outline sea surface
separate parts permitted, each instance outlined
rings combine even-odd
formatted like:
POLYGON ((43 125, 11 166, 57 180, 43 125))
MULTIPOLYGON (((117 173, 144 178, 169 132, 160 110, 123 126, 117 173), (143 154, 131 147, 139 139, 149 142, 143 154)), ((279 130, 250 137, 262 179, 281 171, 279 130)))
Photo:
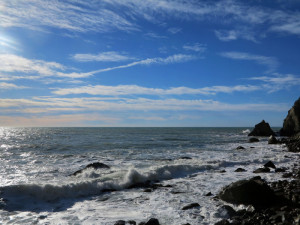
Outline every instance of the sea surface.
MULTIPOLYGON (((285 145, 267 145, 268 138, 261 138, 259 143, 248 143, 248 128, 0 128, 0 224, 113 224, 118 220, 134 220, 138 223, 153 217, 159 219, 161 224, 213 224, 228 215, 220 209, 222 202, 213 198, 225 185, 237 180, 254 177, 253 170, 261 167, 270 160, 278 167, 285 167, 290 168, 295 163, 293 153, 287 152, 285 145), (148 181, 157 181, 164 186, 156 189, 151 192, 144 192, 145 188, 129 188, 131 185, 148 181), (87 169, 75 176, 69 175, 93 162, 100 162, 110 166, 110 169, 87 169), (187 210, 181 210, 184 206, 196 202, 201 206, 187 210), (248 171, 240 173, 234 172, 240 166, 248 171), (235 150, 239 146, 243 146, 245 150, 235 150), (214 196, 206 196, 210 191, 214 196)), ((271 173, 261 174, 262 178, 271 181, 280 178, 282 174, 271 171, 271 173)), ((245 207, 244 206, 230 205, 236 209, 245 207)))

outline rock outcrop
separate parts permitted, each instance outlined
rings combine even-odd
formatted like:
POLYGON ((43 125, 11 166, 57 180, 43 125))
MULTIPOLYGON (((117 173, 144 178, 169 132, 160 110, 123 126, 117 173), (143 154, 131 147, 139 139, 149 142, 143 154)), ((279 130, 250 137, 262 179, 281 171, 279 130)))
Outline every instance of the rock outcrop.
POLYGON ((276 135, 275 134, 271 128, 270 127, 269 123, 266 123, 263 119, 262 122, 259 123, 255 125, 255 128, 247 135, 250 136, 268 136, 268 137, 272 135, 276 135))
POLYGON ((288 111, 288 114, 284 120, 283 127, 280 131, 280 135, 283 136, 292 136, 300 132, 300 97, 294 104, 292 108, 288 111))
POLYGON ((219 194, 219 198, 227 202, 235 204, 241 204, 258 206, 263 205, 272 205, 277 199, 272 189, 268 186, 264 180, 260 179, 260 177, 256 177, 249 180, 242 180, 235 182, 224 188, 219 194))

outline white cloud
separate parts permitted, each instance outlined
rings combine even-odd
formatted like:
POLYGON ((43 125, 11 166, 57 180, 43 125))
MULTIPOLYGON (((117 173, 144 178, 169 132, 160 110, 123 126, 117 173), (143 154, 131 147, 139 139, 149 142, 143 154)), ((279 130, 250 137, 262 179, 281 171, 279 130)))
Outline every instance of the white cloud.
POLYGON ((138 98, 134 99, 124 98, 113 98, 115 99, 107 98, 54 98, 46 97, 42 98, 26 99, 0 99, 0 108, 3 108, 7 110, 11 109, 12 114, 17 112, 21 113, 25 111, 34 113, 35 109, 38 113, 40 108, 47 109, 52 112, 56 109, 62 108, 67 112, 69 107, 70 111, 75 109, 82 110, 87 113, 95 112, 112 111, 116 113, 118 111, 175 111, 173 110, 188 111, 192 110, 199 111, 288 111, 288 105, 279 103, 273 104, 233 104, 218 102, 219 101, 196 99, 186 100, 170 98, 166 99, 158 99, 138 98))
POLYGON ((10 83, 2 82, 0 82, 0 91, 4 89, 6 90, 9 89, 23 89, 27 87, 24 86, 18 86, 14 84, 10 83))
POLYGON ((107 62, 116 62, 130 60, 134 58, 121 54, 114 51, 110 51, 108 52, 104 52, 96 54, 76 54, 71 57, 77 61, 84 62, 94 61, 107 62))
POLYGON ((278 91, 283 89, 287 89, 293 86, 299 86, 300 88, 300 76, 298 76, 291 74, 278 74, 276 73, 272 75, 274 76, 267 76, 253 77, 249 79, 251 80, 262 81, 266 84, 264 84, 264 88, 269 92, 273 92, 278 91))
POLYGON ((124 85, 112 86, 96 85, 94 86, 86 86, 70 88, 62 88, 56 89, 53 93, 58 95, 81 94, 99 95, 108 96, 136 95, 200 95, 198 94, 205 95, 214 95, 218 93, 222 93, 245 92, 249 92, 259 90, 262 88, 259 86, 244 85, 230 86, 217 86, 207 87, 195 89, 196 88, 180 87, 175 87, 167 89, 151 88, 144 87, 135 85, 124 85))
POLYGON ((168 32, 169 32, 173 34, 176 34, 182 31, 182 28, 174 27, 170 28, 169 27, 168 32))
POLYGON ((28 127, 26 126, 33 127, 56 127, 81 126, 85 126, 92 121, 92 126, 97 126, 102 125, 100 126, 108 125, 112 126, 114 124, 119 121, 119 118, 98 114, 67 114, 65 115, 57 115, 53 116, 49 115, 35 116, 0 116, 0 126, 21 126, 28 127))
POLYGON ((138 61, 123 65, 101 69, 84 73, 75 73, 77 72, 69 73, 60 73, 62 72, 57 73, 58 75, 63 77, 78 78, 83 78, 91 76, 95 74, 106 72, 118 69, 122 69, 131 67, 139 65, 145 65, 160 64, 164 64, 181 63, 196 59, 196 57, 192 55, 180 54, 174 54, 176 55, 172 55, 165 58, 158 57, 156 58, 150 58, 138 61))
POLYGON ((226 42, 236 40, 240 38, 243 39, 257 43, 259 43, 258 42, 255 37, 255 33, 252 31, 248 29, 243 28, 243 29, 236 28, 236 30, 215 30, 215 34, 218 39, 226 42))
MULTIPOLYGON (((6 0, 0 1, 0 27, 23 27, 36 30, 45 30, 49 28, 56 28, 74 32, 108 32, 117 30, 126 31, 140 31, 139 20, 143 19, 159 25, 170 18, 193 21, 206 20, 212 23, 233 24, 239 27, 252 27, 248 30, 259 31, 258 27, 268 27, 264 30, 275 32, 283 32, 287 34, 300 34, 300 13, 293 9, 286 10, 276 9, 250 4, 246 1, 229 0, 211 1, 159 0, 148 0, 144 1, 136 0, 113 0, 91 1, 76 0, 72 1, 49 1, 37 0, 20 0, 16 1, 6 0)), ((246 38, 242 31, 238 35, 233 33, 224 34, 219 34, 219 38, 225 40, 233 40, 237 38, 246 38)), ((177 27, 168 29, 172 33, 176 33, 180 30, 177 27)), ((154 37, 164 37, 158 34, 149 33, 154 37)))
POLYGON ((258 55, 242 52, 224 52, 219 54, 221 55, 221 56, 232 59, 236 60, 240 60, 253 61, 258 64, 264 65, 264 66, 268 67, 268 72, 274 71, 277 67, 279 63, 275 57, 271 57, 258 55))
POLYGON ((198 43, 194 43, 196 44, 187 44, 183 46, 183 50, 184 49, 188 51, 194 51, 200 53, 202 53, 206 51, 206 45, 198 43))
POLYGON ((78 1, 47 1, 46 3, 42 0, 21 0, 15 1, 5 0, 0 2, 0 26, 5 27, 23 27, 36 30, 44 29, 47 27, 52 27, 71 31, 84 32, 90 31, 105 32, 117 29, 118 30, 128 31, 137 30, 137 27, 117 13, 100 6, 100 4, 98 7, 96 2, 88 2, 88 6, 84 7, 86 3, 78 1))
POLYGON ((0 54, 0 71, 3 72, 19 72, 27 74, 30 73, 36 73, 40 75, 50 76, 55 75, 57 69, 62 70, 66 69, 65 68, 64 66, 58 63, 54 62, 48 62, 41 60, 32 60, 19 56, 12 54, 0 54))
MULTIPOLYGON (((0 72, 16 73, 22 75, 16 75, 10 77, 6 75, 0 75, 0 80, 26 79, 35 79, 49 77, 68 78, 75 79, 82 78, 86 78, 94 75, 95 74, 109 71, 113 70, 126 68, 141 65, 164 64, 181 63, 186 62, 197 58, 193 55, 179 54, 172 55, 165 58, 158 57, 154 58, 150 58, 134 62, 127 64, 114 67, 110 67, 93 71, 85 72, 64 72, 68 68, 61 64, 54 62, 49 62, 41 60, 28 59, 23 57, 11 54, 0 54, 0 72), (31 76, 26 76, 23 74, 30 74, 31 76)), ((106 56, 106 60, 114 60, 121 59, 123 55, 111 54, 110 53, 103 56, 102 54, 102 61, 106 56)))

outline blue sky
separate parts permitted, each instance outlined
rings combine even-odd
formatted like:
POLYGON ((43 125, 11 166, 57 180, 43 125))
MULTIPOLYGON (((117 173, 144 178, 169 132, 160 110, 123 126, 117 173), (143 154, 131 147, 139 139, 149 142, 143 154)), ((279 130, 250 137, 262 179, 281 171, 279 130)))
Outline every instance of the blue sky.
POLYGON ((296 0, 258 0, 246 1, 226 0, 222 1, 180 0, 89 0, 1 0, 0 8, 0 126, 252 126, 264 119, 272 126, 281 126, 287 112, 300 95, 300 2, 296 0))

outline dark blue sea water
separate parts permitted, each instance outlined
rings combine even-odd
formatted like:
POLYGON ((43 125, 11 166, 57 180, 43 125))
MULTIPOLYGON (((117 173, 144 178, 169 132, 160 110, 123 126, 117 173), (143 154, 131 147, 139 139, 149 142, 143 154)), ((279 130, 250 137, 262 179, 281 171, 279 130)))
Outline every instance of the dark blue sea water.
MULTIPOLYGON (((126 220, 144 221, 151 217, 157 217, 162 224, 211 224, 227 216, 223 213, 218 211, 218 202, 204 195, 209 192, 216 194, 224 186, 236 180, 253 176, 252 171, 271 159, 278 166, 289 167, 293 162, 293 154, 285 151, 285 146, 279 145, 267 145, 267 138, 261 138, 259 143, 248 143, 247 128, 0 128, 0 224, 112 224, 119 219, 126 220), (132 185, 148 181, 157 181, 164 185, 169 185, 169 188, 159 188, 150 192, 144 192, 144 188, 130 188, 132 185), (93 162, 100 162, 110 166, 110 169, 87 169, 75 176, 69 175, 93 162), (200 207, 185 211, 180 209, 185 205, 193 202, 198 202, 200 207), (248 171, 244 173, 235 173, 234 169, 242 167, 248 171), (243 146, 246 150, 235 150, 239 146, 243 146), (222 169, 227 172, 221 174, 222 169)), ((270 181, 280 176, 272 172, 261 176, 270 181)))

